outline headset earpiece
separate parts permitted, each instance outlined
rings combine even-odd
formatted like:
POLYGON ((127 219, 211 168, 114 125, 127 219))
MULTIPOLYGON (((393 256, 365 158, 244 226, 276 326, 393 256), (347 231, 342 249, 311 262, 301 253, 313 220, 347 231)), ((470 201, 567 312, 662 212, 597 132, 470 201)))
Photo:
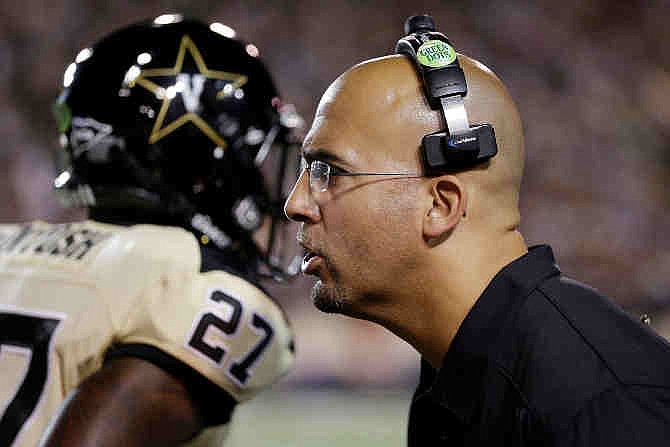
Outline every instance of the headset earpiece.
POLYGON ((497 147, 494 130, 490 124, 470 126, 462 97, 467 96, 467 85, 464 73, 458 61, 457 54, 445 35, 435 31, 434 19, 427 15, 409 17, 405 23, 405 31, 407 35, 399 40, 396 46, 396 53, 407 55, 413 62, 421 77, 428 102, 432 108, 442 112, 447 129, 424 136, 422 140, 422 159, 426 173, 432 175, 454 170, 466 169, 482 163, 496 155, 497 147))

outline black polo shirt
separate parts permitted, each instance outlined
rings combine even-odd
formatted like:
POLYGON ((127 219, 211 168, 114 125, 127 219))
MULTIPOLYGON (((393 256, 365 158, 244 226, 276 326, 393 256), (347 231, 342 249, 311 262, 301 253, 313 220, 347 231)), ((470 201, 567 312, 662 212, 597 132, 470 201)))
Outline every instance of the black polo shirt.
POLYGON ((596 291, 561 275, 549 246, 538 246, 502 269, 493 279, 461 325, 438 372, 423 360, 420 383, 410 409, 409 446, 589 446, 670 446, 670 345, 646 326, 632 318, 596 291))

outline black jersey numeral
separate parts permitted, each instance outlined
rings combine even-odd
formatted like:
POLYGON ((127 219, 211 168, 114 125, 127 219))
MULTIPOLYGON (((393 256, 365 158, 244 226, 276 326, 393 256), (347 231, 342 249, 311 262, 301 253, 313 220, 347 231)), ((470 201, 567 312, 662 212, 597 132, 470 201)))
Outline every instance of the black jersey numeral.
POLYGON ((2 362, 3 350, 9 350, 5 347, 11 346, 30 350, 31 354, 28 369, 21 383, 17 385, 17 390, 0 418, 0 445, 5 446, 11 445, 24 424, 31 415, 38 404, 46 383, 49 371, 49 355, 54 334, 62 319, 41 317, 18 311, 7 312, 3 311, 0 314, 0 362, 2 362))
POLYGON ((214 326, 225 334, 230 335, 236 331, 239 325, 242 313, 242 306, 240 301, 220 291, 214 291, 210 297, 210 299, 218 303, 225 303, 232 307, 232 312, 229 320, 223 320, 216 315, 209 312, 204 314, 201 318, 188 344, 212 360, 216 363, 220 363, 226 353, 225 349, 219 346, 213 346, 204 341, 204 337, 207 330, 210 326, 214 326))
MULTIPOLYGON (((212 326, 227 335, 232 335, 237 332, 242 320, 243 306, 239 300, 216 289, 210 296, 209 299, 219 304, 224 304, 230 307, 230 317, 224 319, 212 312, 207 312, 201 315, 189 340, 188 345, 220 366, 227 352, 226 346, 212 345, 205 340, 205 334, 212 326)), ((270 323, 254 312, 249 324, 252 329, 261 336, 255 346, 240 359, 232 363, 228 371, 229 376, 241 385, 245 385, 251 374, 250 369, 256 364, 270 344, 274 335, 274 330, 270 323)))
POLYGON ((252 326, 261 330, 262 332, 262 337, 255 347, 239 362, 234 362, 230 368, 230 374, 241 384, 245 384, 250 375, 249 370, 256 362, 271 342, 274 334, 274 330, 268 322, 258 315, 254 313, 252 320, 252 326))

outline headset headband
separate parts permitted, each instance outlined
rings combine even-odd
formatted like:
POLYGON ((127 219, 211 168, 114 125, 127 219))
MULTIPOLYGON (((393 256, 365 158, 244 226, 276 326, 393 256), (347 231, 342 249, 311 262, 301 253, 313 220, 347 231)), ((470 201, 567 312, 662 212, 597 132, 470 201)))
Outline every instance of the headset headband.
POLYGON ((422 153, 424 168, 428 174, 438 174, 446 171, 466 169, 484 162, 497 154, 497 146, 493 127, 489 124, 470 126, 463 100, 468 91, 464 73, 459 63, 456 52, 445 35, 436 31, 433 19, 429 15, 410 16, 405 23, 405 36, 397 42, 396 53, 409 56, 420 74, 427 99, 432 109, 441 111, 448 129, 425 135, 422 140, 422 153))

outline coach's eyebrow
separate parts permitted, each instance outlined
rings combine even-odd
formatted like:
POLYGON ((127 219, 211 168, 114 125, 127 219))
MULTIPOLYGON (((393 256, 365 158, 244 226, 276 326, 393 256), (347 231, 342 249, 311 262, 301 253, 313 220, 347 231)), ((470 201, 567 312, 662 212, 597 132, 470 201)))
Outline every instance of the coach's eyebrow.
POLYGON ((335 164, 339 166, 347 167, 351 167, 350 163, 343 159, 339 156, 331 152, 324 148, 319 147, 315 149, 309 148, 304 148, 301 150, 301 154, 305 159, 310 160, 317 160, 321 161, 335 164))

